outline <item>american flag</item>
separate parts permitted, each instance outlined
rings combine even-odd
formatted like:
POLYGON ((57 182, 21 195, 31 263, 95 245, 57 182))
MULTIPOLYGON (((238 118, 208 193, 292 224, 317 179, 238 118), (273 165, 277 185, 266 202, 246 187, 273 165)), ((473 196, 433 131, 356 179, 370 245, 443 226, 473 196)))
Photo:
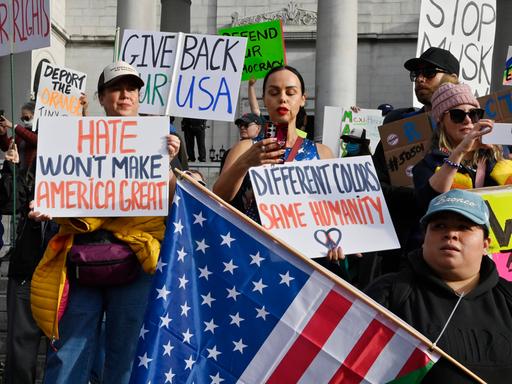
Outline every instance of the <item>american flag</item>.
POLYGON ((148 308, 139 337, 139 344, 133 367, 131 383, 194 383, 198 384, 259 383, 387 383, 399 377, 413 376, 433 363, 439 356, 427 352, 427 345, 384 316, 379 310, 323 273, 310 261, 299 256, 263 231, 187 181, 178 181, 171 215, 168 220, 166 234, 151 291, 148 308))

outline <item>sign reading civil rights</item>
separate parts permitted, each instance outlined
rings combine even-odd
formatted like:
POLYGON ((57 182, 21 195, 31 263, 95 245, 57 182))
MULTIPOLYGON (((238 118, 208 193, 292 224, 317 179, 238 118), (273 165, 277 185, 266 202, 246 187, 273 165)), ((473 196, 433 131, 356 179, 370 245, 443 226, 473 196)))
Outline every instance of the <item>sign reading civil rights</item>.
POLYGON ((209 120, 234 121, 243 67, 247 38, 215 35, 185 34, 180 33, 176 58, 167 109, 167 114, 175 116, 209 120))
POLYGON ((0 0, 0 56, 4 56, 13 53, 18 53, 48 46, 50 45, 51 26, 50 9, 50 0, 39 0, 35 1, 19 0, 0 0))
POLYGON ((336 246, 341 246, 346 254, 398 248, 399 244, 370 155, 349 158, 295 162, 272 166, 263 166, 251 168, 249 172, 261 220, 263 227, 308 257, 315 258, 326 256, 328 250, 336 246))
POLYGON ((35 200, 36 210, 54 217, 97 216, 165 216, 168 211, 168 189, 169 159, 166 144, 166 135, 168 131, 168 118, 161 117, 41 117, 39 123, 35 200))
POLYGON ((247 46, 243 70, 242 80, 244 81, 253 78, 257 79, 265 77, 266 73, 275 67, 286 65, 286 57, 282 26, 282 21, 279 19, 266 22, 221 29, 218 32, 219 35, 228 36, 241 36, 247 38, 247 46))
MULTIPOLYGON (((460 62, 460 72, 459 79, 463 82, 469 84, 477 96, 487 95, 490 91, 493 52, 497 9, 495 0, 422 0, 419 25, 417 52, 417 58, 430 47, 439 47, 450 51, 460 62)), ((414 98, 415 106, 419 106, 418 101, 414 98)))
POLYGON ((82 116, 82 107, 79 100, 81 93, 85 92, 86 84, 86 74, 75 70, 55 66, 49 63, 43 63, 38 90, 34 118, 37 119, 43 116, 82 116))
POLYGON ((140 103, 140 112, 149 114, 162 115, 166 114, 166 108, 170 91, 171 80, 175 62, 178 37, 178 33, 172 33, 151 31, 125 30, 123 36, 123 40, 120 52, 120 59, 134 66, 139 72, 145 84, 140 91, 139 101, 140 103))

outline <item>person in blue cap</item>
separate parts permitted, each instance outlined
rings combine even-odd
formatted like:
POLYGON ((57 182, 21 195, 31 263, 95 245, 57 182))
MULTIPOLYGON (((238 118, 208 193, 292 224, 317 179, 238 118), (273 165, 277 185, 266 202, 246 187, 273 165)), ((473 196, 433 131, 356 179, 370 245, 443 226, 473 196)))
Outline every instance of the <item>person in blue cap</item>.
MULTIPOLYGON (((504 378, 512 375, 512 290, 512 284, 499 276, 494 262, 487 256, 490 243, 489 209, 483 199, 475 193, 464 190, 454 189, 440 195, 431 200, 427 212, 420 221, 426 233, 422 249, 409 254, 409 267, 400 273, 386 275, 375 281, 367 290, 367 294, 400 317, 426 336, 435 344, 483 379, 489 383, 503 383, 504 378)), ((442 358, 432 368, 422 382, 427 383, 474 383, 463 372, 442 358)))

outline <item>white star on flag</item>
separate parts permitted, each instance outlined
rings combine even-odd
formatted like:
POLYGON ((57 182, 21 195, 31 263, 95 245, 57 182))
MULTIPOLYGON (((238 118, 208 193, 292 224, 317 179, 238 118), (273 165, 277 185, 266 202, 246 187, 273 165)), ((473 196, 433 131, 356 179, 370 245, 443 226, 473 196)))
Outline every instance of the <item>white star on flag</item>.
POLYGON ((167 290, 165 285, 162 285, 164 286, 160 289, 156 288, 156 290, 158 293, 157 299, 162 298, 163 298, 165 302, 167 298, 168 293, 169 295, 170 293, 171 292, 167 290))
POLYGON ((182 305, 180 305, 181 309, 181 315, 187 317, 188 317, 188 312, 191 308, 191 306, 190 308, 185 300, 185 303, 182 305))
POLYGON ((250 255, 250 256, 252 260, 250 264, 257 264, 258 267, 262 266, 260 265, 261 261, 265 260, 265 258, 261 257, 259 251, 254 255, 250 255))
POLYGON ((148 368, 148 364, 154 359, 148 358, 147 353, 143 353, 145 354, 141 356, 138 356, 139 360, 139 362, 138 366, 143 366, 146 368, 148 368))
POLYGON ((213 318, 208 322, 204 321, 205 327, 205 328, 204 332, 209 331, 214 335, 215 329, 219 326, 215 324, 213 318))
POLYGON ((182 247, 181 250, 179 250, 177 251, 178 255, 178 261, 184 262, 184 259, 187 254, 184 249, 184 247, 182 247))
POLYGON ((279 284, 286 284, 289 288, 291 280, 294 280, 294 278, 290 276, 289 271, 288 271, 284 274, 279 274, 279 275, 281 278, 281 280, 279 284))
POLYGON ((240 317, 239 312, 238 312, 234 315, 228 315, 231 317, 231 321, 230 324, 236 324, 239 328, 240 326, 240 322, 244 320, 244 319, 240 317))
POLYGON ((193 223, 194 224, 198 224, 202 227, 203 226, 203 222, 207 220, 202 216, 202 211, 200 211, 198 215, 194 214, 193 215, 195 219, 193 223))
POLYGON ((187 280, 185 275, 184 273, 182 277, 178 279, 180 281, 179 285, 179 289, 180 288, 186 289, 186 284, 190 281, 188 280, 187 280))
POLYGON ((162 323, 160 327, 164 327, 164 325, 167 329, 169 324, 172 320, 168 315, 168 313, 166 313, 165 316, 161 317, 160 316, 160 321, 161 319, 162 323))
POLYGON ((182 333, 184 339, 183 342, 186 343, 190 344, 190 340, 193 335, 194 334, 190 333, 190 329, 188 328, 187 327, 187 331, 182 333))
POLYGON ((252 282, 254 286, 253 291, 253 292, 256 291, 261 292, 259 293, 263 294, 263 289, 269 286, 265 285, 262 281, 262 278, 260 278, 260 280, 256 282, 252 282))
POLYGON ((179 206, 179 202, 181 198, 179 195, 175 194, 174 197, 173 205, 174 204, 176 204, 176 206, 179 206))
POLYGON ((185 370, 188 369, 190 369, 191 371, 193 364, 194 366, 195 361, 195 359, 194 361, 191 354, 189 358, 189 359, 184 360, 186 364, 185 370))
POLYGON ((210 292, 206 295, 201 295, 203 302, 200 304, 202 305, 206 304, 207 305, 211 308, 211 303, 216 300, 211 296, 211 292, 210 292))
POLYGON ((260 318, 259 317, 263 318, 263 320, 266 320, 266 316, 270 313, 265 310, 265 306, 262 306, 262 308, 256 308, 257 314, 256 318, 260 318))
POLYGON ((172 371, 172 368, 170 368, 168 372, 165 373, 166 379, 164 383, 164 384, 168 382, 172 384, 173 383, 173 379, 175 375, 172 371))
POLYGON ((244 344, 242 338, 237 342, 233 341, 234 345, 235 343, 235 349, 234 347, 233 351, 239 351, 242 355, 243 353, 243 349, 247 347, 248 346, 244 344))
POLYGON ((171 351, 175 348, 171 344, 169 340, 168 343, 162 346, 164 349, 163 356, 167 355, 166 354, 170 356, 171 355, 171 351))
POLYGON ((207 358, 213 358, 216 362, 217 360, 217 356, 222 353, 216 349, 218 348, 214 344, 213 348, 206 348, 208 352, 208 354, 207 358))
POLYGON ((211 375, 208 376, 212 379, 210 380, 212 380, 210 384, 220 384, 220 383, 225 380, 221 378, 219 371, 215 376, 211 375))
POLYGON ((156 270, 162 272, 163 272, 163 267, 164 267, 168 264, 166 263, 161 261, 161 259, 159 259, 157 263, 156 270))
POLYGON ((223 263, 225 267, 223 272, 230 272, 233 276, 234 270, 234 269, 238 268, 238 266, 234 264, 232 259, 227 263, 223 262, 223 263))
POLYGON ((221 245, 227 245, 230 249, 231 245, 231 242, 235 241, 236 239, 231 237, 230 232, 229 232, 225 235, 220 235, 222 239, 221 245))
POLYGON ((208 270, 208 266, 206 264, 204 268, 200 268, 200 266, 198 269, 200 272, 199 278, 206 278, 204 279, 208 280, 208 276, 212 274, 213 273, 208 270))
POLYGON ((174 233, 178 233, 182 234, 182 231, 184 227, 183 226, 181 223, 181 220, 177 221, 179 222, 175 222, 173 223, 175 227, 174 232, 174 233))
POLYGON ((196 239, 197 246, 196 251, 202 251, 204 255, 207 247, 208 249, 209 247, 209 245, 207 245, 205 239, 200 240, 202 241, 197 241, 196 239))
POLYGON ((139 338, 145 339, 143 338, 145 338, 145 334, 150 331, 144 328, 144 324, 143 324, 139 333, 139 338))
POLYGON ((236 291, 236 287, 234 285, 232 289, 227 289, 228 293, 227 298, 233 298, 235 302, 237 300, 237 296, 241 294, 240 293, 236 291))

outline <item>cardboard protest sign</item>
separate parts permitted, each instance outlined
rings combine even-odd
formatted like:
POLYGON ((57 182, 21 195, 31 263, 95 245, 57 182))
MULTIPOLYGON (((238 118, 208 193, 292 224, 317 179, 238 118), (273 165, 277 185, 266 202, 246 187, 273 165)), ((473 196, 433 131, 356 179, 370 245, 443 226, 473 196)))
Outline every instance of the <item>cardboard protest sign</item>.
POLYGON ((95 217, 128 216, 158 216, 167 215, 168 207, 168 189, 169 159, 166 144, 166 135, 168 131, 168 118, 161 117, 41 117, 39 123, 35 200, 36 210, 57 217, 91 216, 95 217))
POLYGON ((87 74, 67 68, 55 66, 49 63, 43 63, 37 95, 34 119, 37 119, 42 116, 82 116, 82 107, 79 100, 82 92, 85 92, 87 74))
POLYGON ((505 65, 505 69, 503 79, 503 85, 512 85, 512 45, 508 47, 507 59, 505 65))
POLYGON ((15 0, 0 0, 0 57, 12 53, 18 53, 44 47, 50 46, 51 27, 50 6, 50 0, 27 1, 15 0))
POLYGON ((510 145, 512 145, 512 124, 499 123, 495 123, 492 131, 482 136, 482 143, 485 144, 510 145))
POLYGON ((323 257, 331 247, 341 246, 346 254, 398 248, 399 244, 370 155, 350 158, 294 162, 273 166, 263 166, 251 168, 249 172, 261 220, 263 227, 304 254, 312 258, 323 257))
POLYGON ((499 276, 507 280, 508 281, 512 281, 512 252, 507 252, 503 253, 496 253, 491 256, 496 265, 499 276))
POLYGON ((138 71, 145 84, 140 91, 140 98, 139 96, 140 107, 139 111, 143 113, 159 115, 165 115, 170 91, 171 81, 176 55, 176 49, 178 41, 178 33, 172 33, 151 31, 125 30, 123 36, 123 40, 120 52, 120 59, 134 66, 138 71))
POLYGON ((512 251, 512 217, 510 207, 512 207, 512 185, 505 186, 482 188, 471 190, 480 195, 485 200, 490 212, 490 218, 491 234, 490 232, 491 241, 489 249, 489 253, 493 253, 508 252, 512 251))
POLYGON ((226 28, 218 30, 218 34, 224 36, 241 36, 247 38, 247 47, 246 51, 242 77, 243 81, 253 78, 257 79, 265 77, 266 73, 275 67, 286 65, 286 57, 284 41, 282 29, 282 21, 279 19, 261 23, 239 26, 231 28, 226 28))
POLYGON ((349 133, 352 127, 359 127, 366 130, 366 138, 370 140, 370 148, 375 148, 380 139, 379 135, 378 128, 382 123, 384 118, 381 111, 377 109, 362 109, 358 112, 354 112, 350 107, 345 108, 341 107, 325 107, 324 112, 324 122, 322 138, 322 143, 330 148, 333 152, 341 157, 346 156, 346 143, 341 141, 341 136, 349 133))
POLYGON ((499 92, 494 93, 478 98, 478 100, 481 106, 485 111, 484 118, 495 120, 495 122, 503 123, 507 123, 512 122, 512 89, 506 89, 499 92))
MULTIPOLYGON (((496 0, 422 0, 419 25, 417 53, 417 58, 430 47, 439 47, 450 51, 460 61, 460 69, 459 80, 470 85, 477 97, 488 94, 490 90, 496 19, 496 0)), ((415 106, 419 106, 419 102, 414 98, 415 106)))
POLYGON ((180 33, 175 67, 171 84, 171 91, 168 103, 167 114, 175 116, 209 120, 234 121, 236 110, 247 40, 245 37, 238 37, 211 35, 189 34, 180 33))
POLYGON ((413 186, 412 169, 415 164, 423 158, 429 148, 432 134, 432 128, 427 113, 422 113, 411 117, 393 122, 379 127, 379 131, 390 178, 391 184, 397 186, 413 186))

